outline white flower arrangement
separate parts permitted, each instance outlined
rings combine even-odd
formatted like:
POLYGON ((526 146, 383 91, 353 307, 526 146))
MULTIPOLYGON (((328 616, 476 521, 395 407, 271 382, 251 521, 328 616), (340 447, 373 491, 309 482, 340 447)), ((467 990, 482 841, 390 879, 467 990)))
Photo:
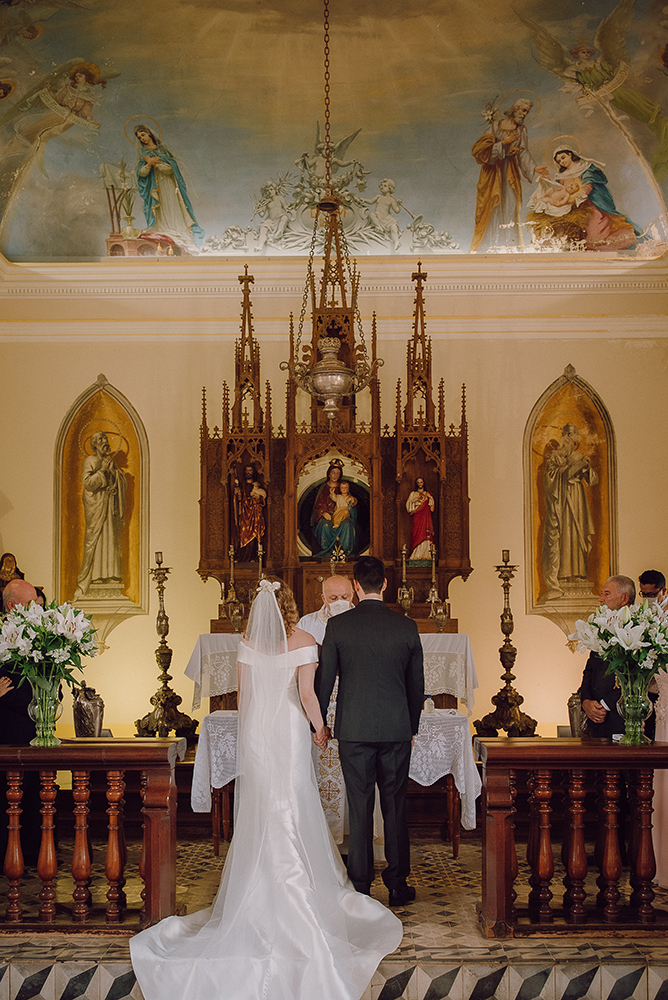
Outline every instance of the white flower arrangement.
POLYGON ((42 688, 50 687, 57 681, 66 683, 73 688, 79 684, 72 673, 73 669, 83 670, 81 656, 94 656, 98 653, 95 638, 96 631, 83 611, 78 611, 67 603, 57 607, 55 600, 44 608, 33 602, 28 606, 18 605, 4 617, 0 629, 0 664, 11 664, 17 667, 21 680, 26 679, 35 687, 42 688))
POLYGON ((635 687, 634 681, 648 682, 660 669, 666 669, 668 662, 668 618, 657 605, 644 600, 640 605, 634 604, 613 611, 603 605, 585 621, 579 619, 576 623, 576 631, 568 638, 577 642, 577 648, 583 651, 593 651, 609 664, 606 673, 613 673, 635 687))

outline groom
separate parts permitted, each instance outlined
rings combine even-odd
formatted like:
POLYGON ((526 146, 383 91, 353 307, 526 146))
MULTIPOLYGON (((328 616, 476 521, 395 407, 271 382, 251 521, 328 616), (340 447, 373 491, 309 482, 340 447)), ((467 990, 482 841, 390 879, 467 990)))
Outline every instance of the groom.
POLYGON ((410 870, 410 852, 405 806, 412 738, 417 733, 424 696, 423 651, 415 622, 386 608, 381 597, 387 586, 383 563, 375 557, 363 557, 354 566, 354 587, 360 602, 355 608, 328 620, 315 684, 324 718, 337 674, 339 679, 334 735, 339 742, 339 754, 347 792, 350 828, 348 860, 348 874, 358 892, 369 894, 374 875, 373 852, 373 813, 376 783, 379 789, 384 825, 385 853, 388 865, 381 876, 389 890, 390 906, 400 906, 415 899, 415 889, 405 883, 410 870))

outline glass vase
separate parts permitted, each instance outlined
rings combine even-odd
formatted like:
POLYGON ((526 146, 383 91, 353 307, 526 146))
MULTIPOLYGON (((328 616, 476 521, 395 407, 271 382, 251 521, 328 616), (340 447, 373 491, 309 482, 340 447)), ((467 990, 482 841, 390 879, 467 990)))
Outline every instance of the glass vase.
POLYGON ((625 733, 620 741, 622 745, 640 746, 649 745, 652 741, 644 734, 644 723, 654 709, 648 695, 648 688, 651 681, 651 676, 647 676, 646 672, 634 675, 629 672, 629 676, 623 677, 618 675, 617 679, 621 692, 617 705, 618 712, 625 721, 625 733))
POLYGON ((28 714, 36 723, 36 737, 30 741, 30 746, 47 747, 60 745, 61 741, 56 737, 55 732, 56 721, 62 713, 63 707, 59 696, 61 679, 50 681, 43 679, 41 684, 31 681, 33 697, 28 707, 28 714))

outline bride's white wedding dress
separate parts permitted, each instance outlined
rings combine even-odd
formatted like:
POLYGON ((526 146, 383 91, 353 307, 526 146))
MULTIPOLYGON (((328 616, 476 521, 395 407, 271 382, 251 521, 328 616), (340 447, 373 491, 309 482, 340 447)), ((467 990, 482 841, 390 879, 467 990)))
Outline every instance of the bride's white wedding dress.
POLYGON ((330 834, 320 802, 311 757, 311 732, 299 698, 296 674, 299 665, 317 662, 317 646, 288 650, 283 639, 284 653, 267 655, 257 650, 278 648, 274 642, 239 646, 240 681, 239 772, 234 835, 217 897, 211 907, 185 917, 170 917, 136 935, 130 942, 132 962, 145 1000, 359 1000, 381 959, 397 948, 402 938, 402 923, 380 902, 354 891, 330 834))

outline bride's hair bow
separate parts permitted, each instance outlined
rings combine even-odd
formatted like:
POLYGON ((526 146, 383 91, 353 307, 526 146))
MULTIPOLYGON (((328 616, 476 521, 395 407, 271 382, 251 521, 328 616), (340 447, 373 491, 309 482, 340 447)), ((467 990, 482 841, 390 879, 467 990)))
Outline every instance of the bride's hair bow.
POLYGON ((257 592, 264 591, 272 591, 274 592, 280 589, 281 584, 277 581, 272 582, 264 578, 259 581, 257 592))

